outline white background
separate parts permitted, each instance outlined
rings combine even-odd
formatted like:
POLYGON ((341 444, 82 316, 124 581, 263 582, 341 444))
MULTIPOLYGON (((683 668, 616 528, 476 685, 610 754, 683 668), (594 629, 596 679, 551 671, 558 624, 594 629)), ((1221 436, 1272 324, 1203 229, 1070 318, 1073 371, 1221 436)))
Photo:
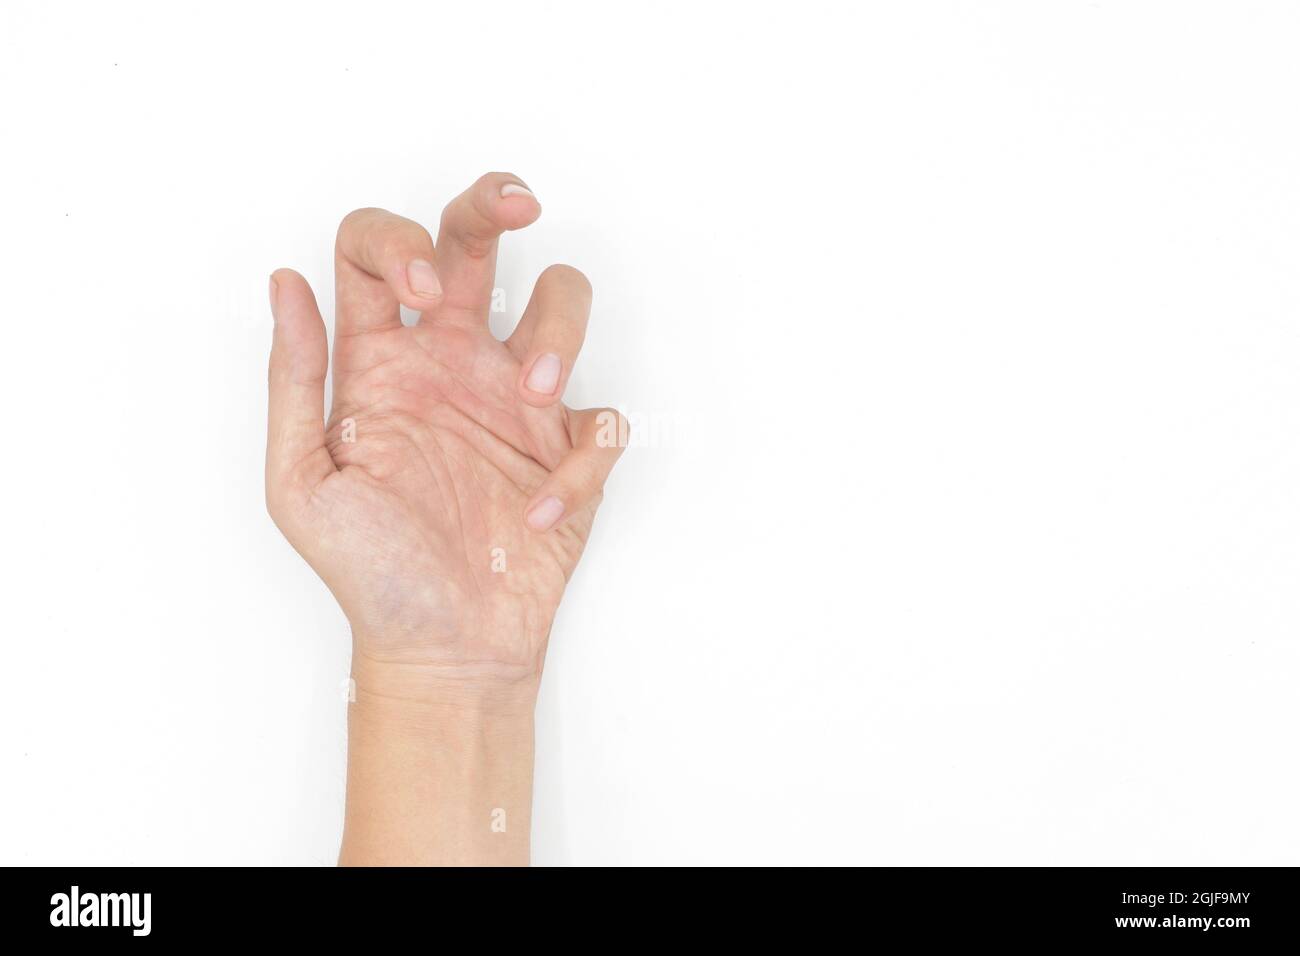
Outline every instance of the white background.
POLYGON ((262 497, 268 272, 283 264, 306 274, 330 316, 332 233, 348 209, 379 204, 433 225, 443 204, 485 170, 517 172, 540 196, 543 218, 502 248, 507 330, 544 265, 566 260, 592 278, 596 310, 568 402, 621 405, 654 440, 625 454, 555 627, 538 716, 535 863, 1276 864, 1300 862, 1297 753, 1300 536, 1300 241, 1300 17, 1290 3, 1181 3, 568 5, 462 2, 296 6, 4 4, 0 17, 3 321, 4 645, 0 724, 0 862, 55 864, 331 864, 337 851, 343 793, 347 627, 330 596, 266 518, 262 497))

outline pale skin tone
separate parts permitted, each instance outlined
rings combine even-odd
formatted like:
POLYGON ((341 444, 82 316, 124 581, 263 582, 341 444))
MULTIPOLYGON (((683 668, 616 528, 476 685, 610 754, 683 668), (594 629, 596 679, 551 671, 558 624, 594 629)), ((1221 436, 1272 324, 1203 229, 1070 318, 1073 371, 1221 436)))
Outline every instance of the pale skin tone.
POLYGON ((518 176, 492 172, 445 207, 436 241, 417 223, 378 209, 356 210, 342 221, 335 246, 336 312, 332 360, 333 408, 324 416, 324 384, 331 362, 323 321, 307 281, 289 269, 275 271, 269 284, 274 327, 271 357, 266 487, 269 512, 284 534, 330 588, 351 624, 356 701, 350 705, 347 801, 340 864, 527 864, 529 851, 535 701, 553 616, 587 540, 604 484, 625 442, 626 428, 609 409, 573 410, 560 400, 582 343, 591 303, 591 286, 575 268, 553 265, 541 275, 515 332, 503 343, 487 329, 499 236, 536 221, 542 208, 518 176), (421 313, 418 325, 402 326, 399 304, 421 313))

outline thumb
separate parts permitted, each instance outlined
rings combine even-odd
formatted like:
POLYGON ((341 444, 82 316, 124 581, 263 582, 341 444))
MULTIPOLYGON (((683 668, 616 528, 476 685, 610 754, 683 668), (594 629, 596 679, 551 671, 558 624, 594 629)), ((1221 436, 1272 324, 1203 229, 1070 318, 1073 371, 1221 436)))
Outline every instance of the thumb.
POLYGON ((266 493, 269 512, 278 523, 307 497, 311 490, 335 468, 324 441, 324 383, 328 365, 328 349, 325 329, 313 292, 304 278, 293 270, 281 269, 272 274, 270 281, 271 310, 275 322, 270 360, 266 473, 266 493))

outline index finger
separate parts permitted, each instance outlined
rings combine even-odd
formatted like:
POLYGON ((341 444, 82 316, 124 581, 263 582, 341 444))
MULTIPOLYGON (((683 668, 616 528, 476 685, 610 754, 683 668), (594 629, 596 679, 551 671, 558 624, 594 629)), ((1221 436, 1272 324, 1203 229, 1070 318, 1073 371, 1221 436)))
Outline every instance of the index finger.
POLYGON ((335 261, 336 295, 336 338, 400 327, 400 305, 422 312, 436 307, 444 299, 433 242, 427 230, 417 223, 382 209, 366 208, 351 212, 341 223, 337 235, 335 261))

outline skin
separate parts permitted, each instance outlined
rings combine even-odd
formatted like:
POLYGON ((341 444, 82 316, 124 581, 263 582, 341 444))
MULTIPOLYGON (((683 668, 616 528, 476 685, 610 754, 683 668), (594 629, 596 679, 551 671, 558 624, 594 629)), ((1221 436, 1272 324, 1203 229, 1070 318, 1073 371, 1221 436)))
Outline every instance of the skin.
POLYGON ((578 270, 557 264, 542 272, 516 331, 503 343, 487 329, 499 235, 535 222, 542 208, 517 176, 491 172, 445 208, 436 243, 423 226, 379 209, 356 210, 340 224, 336 246, 336 325, 333 352, 333 408, 324 420, 324 382, 331 365, 324 324, 307 280, 287 268, 271 275, 270 294, 273 319, 266 480, 268 510, 283 534, 327 584, 352 625, 356 699, 349 709, 348 791, 341 864, 526 864, 528 860, 535 701, 554 613, 586 543, 606 479, 626 442, 626 426, 611 409, 569 410, 560 399, 580 349, 591 304, 591 286, 578 270), (420 312, 418 325, 402 326, 398 304, 420 312))

